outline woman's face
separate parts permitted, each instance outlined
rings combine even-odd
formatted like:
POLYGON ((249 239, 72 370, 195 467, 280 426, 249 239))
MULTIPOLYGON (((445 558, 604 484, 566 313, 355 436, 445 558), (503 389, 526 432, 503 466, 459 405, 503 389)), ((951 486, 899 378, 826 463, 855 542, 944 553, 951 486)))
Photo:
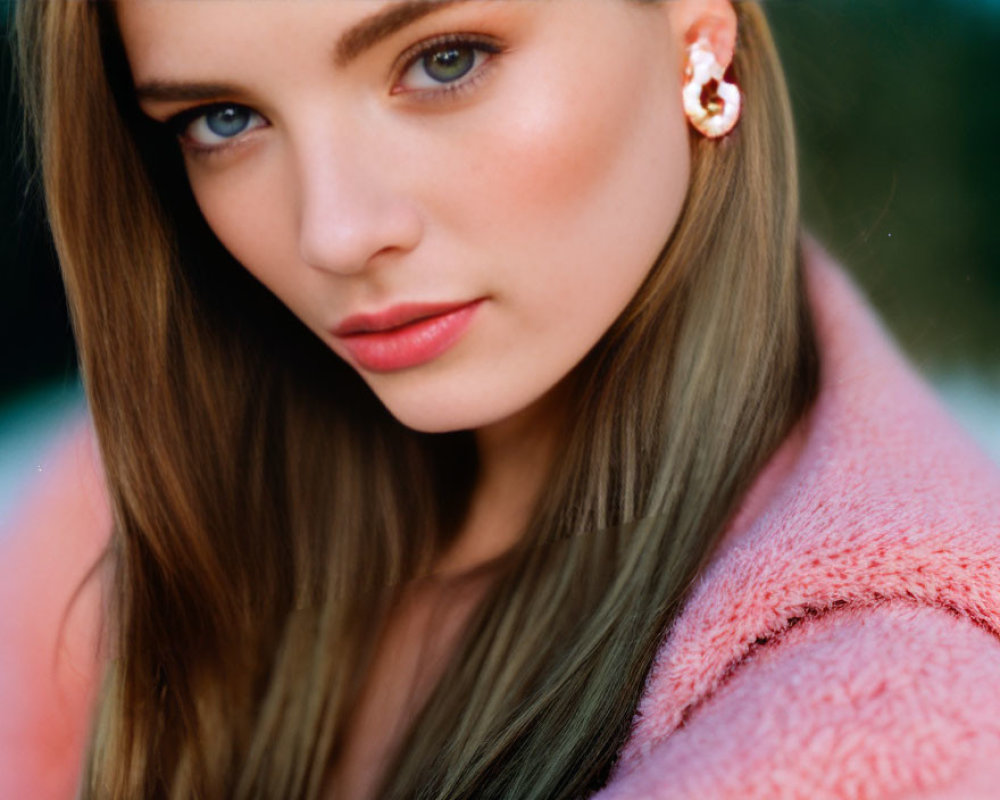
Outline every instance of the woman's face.
POLYGON ((151 117, 177 126, 194 195, 209 225, 231 253, 362 377, 400 422, 423 431, 487 427, 529 409, 562 380, 606 332, 642 283, 677 220, 689 181, 688 133, 681 105, 682 37, 673 18, 682 3, 641 4, 622 0, 466 0, 398 3, 379 0, 208 2, 123 0, 117 14, 141 105, 151 117))

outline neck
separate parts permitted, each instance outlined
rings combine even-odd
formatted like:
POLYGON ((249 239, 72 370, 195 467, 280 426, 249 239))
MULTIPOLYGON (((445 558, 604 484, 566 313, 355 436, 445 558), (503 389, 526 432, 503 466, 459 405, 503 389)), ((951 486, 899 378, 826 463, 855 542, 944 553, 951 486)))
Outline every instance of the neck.
POLYGON ((500 556, 516 544, 528 522, 550 470, 558 437, 558 421, 565 406, 561 390, 557 387, 531 406, 512 416, 476 431, 479 471, 466 520, 458 537, 439 562, 435 573, 447 575, 465 572, 500 556))

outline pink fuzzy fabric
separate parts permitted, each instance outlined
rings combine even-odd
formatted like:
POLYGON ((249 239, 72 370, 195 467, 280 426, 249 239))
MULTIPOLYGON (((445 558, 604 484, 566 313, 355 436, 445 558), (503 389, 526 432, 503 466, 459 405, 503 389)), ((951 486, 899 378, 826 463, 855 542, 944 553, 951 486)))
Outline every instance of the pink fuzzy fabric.
POLYGON ((1000 798, 1000 470, 951 422, 927 387, 906 366, 852 286, 816 247, 808 248, 808 281, 822 358, 821 391, 815 407, 762 473, 661 647, 612 782, 596 796, 600 800, 651 798, 919 798, 925 800, 1000 798))
POLYGON ((5 800, 64 800, 75 795, 92 698, 100 667, 94 641, 100 618, 100 594, 97 580, 86 584, 71 607, 72 597, 103 550, 112 524, 96 448, 89 426, 82 424, 39 462, 46 480, 39 482, 0 537, 0 771, 0 799, 5 800))

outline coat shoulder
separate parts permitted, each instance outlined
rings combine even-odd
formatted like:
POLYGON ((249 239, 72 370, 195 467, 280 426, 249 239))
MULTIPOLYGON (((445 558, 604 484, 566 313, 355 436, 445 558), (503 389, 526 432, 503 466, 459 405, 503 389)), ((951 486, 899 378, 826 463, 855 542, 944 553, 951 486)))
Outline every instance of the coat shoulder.
MULTIPOLYGON (((870 614, 872 626, 890 609, 913 609, 914 619, 948 621, 986 646, 1000 643, 1000 471, 950 418, 928 386, 905 361, 853 285, 822 253, 813 252, 807 264, 807 283, 819 341, 821 376, 819 392, 813 408, 761 473, 661 645, 615 775, 627 775, 683 728, 687 719, 749 662, 767 657, 775 642, 796 641, 804 632, 835 624, 858 626, 870 614)), ((839 664, 848 673, 853 661, 839 664)), ((894 622, 901 636, 906 625, 894 622)))
POLYGON ((775 636, 753 646, 710 692, 687 710, 671 736, 657 743, 631 772, 620 773, 600 796, 600 800, 632 798, 805 798, 894 797, 974 800, 994 796, 1000 741, 1000 640, 991 632, 952 610, 907 600, 888 600, 859 606, 848 605, 804 617, 775 636))
POLYGON ((112 526, 100 461, 89 423, 81 422, 43 458, 40 479, 30 488, 6 526, 0 547, 0 708, 0 797, 65 798, 73 794, 100 669, 99 638, 102 601, 99 568, 112 526))

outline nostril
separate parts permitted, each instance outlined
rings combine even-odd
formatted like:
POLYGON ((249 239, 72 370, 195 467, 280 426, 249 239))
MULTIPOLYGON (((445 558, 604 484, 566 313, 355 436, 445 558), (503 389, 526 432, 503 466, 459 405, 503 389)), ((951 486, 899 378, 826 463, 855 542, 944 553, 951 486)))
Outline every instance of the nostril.
POLYGON ((376 262, 391 254, 402 254, 415 248, 421 237, 423 228, 419 215, 403 202, 357 204, 353 208, 310 213, 304 216, 301 226, 299 247, 302 260, 314 268, 338 274, 355 274, 371 267, 376 262))
POLYGON ((297 150, 299 248, 302 260, 314 268, 340 274, 354 274, 369 268, 389 254, 410 251, 421 239, 423 228, 421 217, 411 195, 397 173, 386 168, 384 157, 353 142, 340 140, 336 142, 322 141, 300 144, 297 150))

